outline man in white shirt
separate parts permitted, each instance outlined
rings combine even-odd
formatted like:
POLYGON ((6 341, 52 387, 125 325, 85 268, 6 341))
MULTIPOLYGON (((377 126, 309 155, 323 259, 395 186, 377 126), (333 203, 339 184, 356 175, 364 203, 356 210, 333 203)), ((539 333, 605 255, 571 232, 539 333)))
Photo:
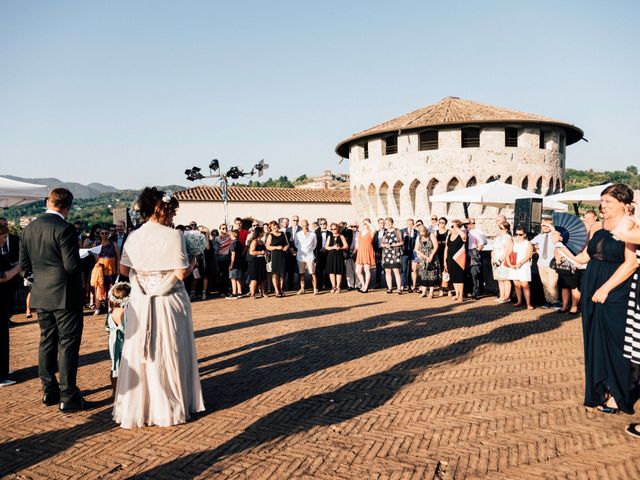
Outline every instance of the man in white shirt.
POLYGON ((546 217, 541 220, 541 233, 534 237, 531 241, 535 248, 538 255, 537 266, 543 289, 546 303, 542 308, 549 308, 556 305, 559 301, 558 292, 558 275, 556 271, 549 266, 554 257, 553 224, 551 218, 546 217))
POLYGON ((469 272, 472 283, 472 298, 477 299, 481 292, 482 280, 482 265, 481 252, 486 244, 488 243, 486 237, 481 229, 476 226, 475 218, 468 218, 464 223, 467 229, 468 238, 467 239, 467 246, 469 262, 469 272))
POLYGON ((302 229, 295 234, 294 242, 297 252, 297 261, 299 274, 300 286, 299 294, 305 294, 305 271, 311 275, 314 294, 318 294, 317 283, 317 279, 315 271, 316 263, 315 252, 317 245, 317 237, 316 233, 309 230, 309 225, 308 220, 304 219, 300 222, 302 229))

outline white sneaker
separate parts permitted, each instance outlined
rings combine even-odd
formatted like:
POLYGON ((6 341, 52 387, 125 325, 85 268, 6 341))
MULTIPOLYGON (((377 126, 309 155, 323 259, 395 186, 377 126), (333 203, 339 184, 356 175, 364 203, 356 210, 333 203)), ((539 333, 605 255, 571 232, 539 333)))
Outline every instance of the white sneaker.
POLYGON ((302 295, 306 293, 307 292, 303 289, 300 289, 297 293, 297 295, 302 295))
POLYGON ((7 379, 3 379, 5 380, 0 380, 0 387, 13 385, 14 383, 15 385, 16 381, 7 379))
POLYGON ((318 289, 314 289, 314 292, 313 290, 314 295, 318 295, 319 294, 319 290, 318 289))

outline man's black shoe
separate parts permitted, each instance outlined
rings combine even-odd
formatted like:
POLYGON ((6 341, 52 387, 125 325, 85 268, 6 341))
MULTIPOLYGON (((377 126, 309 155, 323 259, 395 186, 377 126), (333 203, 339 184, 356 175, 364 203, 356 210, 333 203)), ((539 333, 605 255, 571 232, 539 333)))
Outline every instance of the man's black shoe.
POLYGON ((60 398, 59 394, 45 393, 42 398, 42 403, 46 406, 52 406, 57 404, 60 402, 60 398))
POLYGON ((65 413, 78 411, 87 409, 89 406, 81 396, 77 398, 66 402, 60 402, 59 410, 65 413))

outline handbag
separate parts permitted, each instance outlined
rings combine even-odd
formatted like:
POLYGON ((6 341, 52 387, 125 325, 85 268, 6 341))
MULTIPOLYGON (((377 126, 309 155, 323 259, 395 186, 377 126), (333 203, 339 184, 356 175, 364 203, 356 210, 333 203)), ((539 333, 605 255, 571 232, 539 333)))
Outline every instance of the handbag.
POLYGON ((507 257, 505 260, 505 266, 511 267, 515 267, 517 263, 517 253, 515 252, 511 252, 507 257))
POLYGON ((550 263, 550 267, 558 273, 561 274, 566 274, 570 275, 574 274, 576 270, 575 266, 570 263, 571 262, 563 261, 557 262, 555 258, 553 258, 550 263))
POLYGON ((268 272, 272 272, 272 264, 271 260, 270 260, 266 262, 266 271, 268 272))
POLYGON ((450 279, 450 274, 447 272, 443 272, 442 277, 442 281, 441 286, 444 288, 448 288, 450 279))

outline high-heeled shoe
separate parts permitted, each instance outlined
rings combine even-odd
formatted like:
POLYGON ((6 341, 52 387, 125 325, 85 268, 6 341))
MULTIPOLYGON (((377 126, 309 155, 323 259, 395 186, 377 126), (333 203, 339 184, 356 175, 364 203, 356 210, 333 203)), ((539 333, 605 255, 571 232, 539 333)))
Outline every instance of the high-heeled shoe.
POLYGON ((619 412, 619 408, 614 407, 610 407, 606 405, 599 405, 596 409, 602 413, 609 414, 616 414, 619 412))

